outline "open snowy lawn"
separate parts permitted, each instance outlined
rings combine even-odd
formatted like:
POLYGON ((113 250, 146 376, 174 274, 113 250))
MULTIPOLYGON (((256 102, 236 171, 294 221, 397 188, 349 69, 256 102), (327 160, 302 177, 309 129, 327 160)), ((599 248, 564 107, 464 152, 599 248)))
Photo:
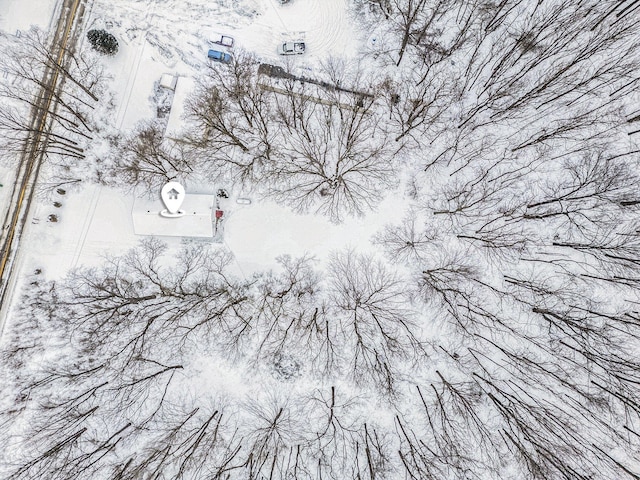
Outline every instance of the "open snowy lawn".
POLYGON ((117 56, 113 58, 107 58, 104 62, 113 76, 116 87, 114 90, 117 107, 115 115, 117 127, 126 131, 131 129, 142 119, 155 117, 155 113, 150 98, 153 92, 154 84, 160 79, 161 75, 169 70, 165 64, 156 61, 149 56, 152 49, 145 38, 138 38, 128 43, 120 42, 120 48, 117 56))
POLYGON ((288 4, 282 5, 276 0, 262 0, 258 3, 260 14, 255 22, 240 29, 236 33, 239 45, 265 58, 277 61, 283 58, 276 53, 277 43, 298 38, 297 32, 302 32, 301 37, 306 39, 307 52, 297 61, 304 61, 308 58, 319 58, 352 56, 356 54, 361 43, 358 25, 349 17, 347 0, 313 0, 299 1, 293 0, 288 4))
MULTIPOLYGON (((246 276, 276 267, 276 257, 288 254, 294 257, 306 255, 315 257, 320 263, 324 263, 332 251, 344 248, 352 248, 361 252, 375 251, 369 240, 385 224, 399 221, 407 201, 397 196, 390 196, 381 203, 377 210, 362 218, 352 218, 337 226, 324 217, 311 214, 298 214, 274 202, 260 201, 245 206, 230 201, 225 212, 223 241, 233 254, 240 273, 246 276)), ((39 200, 25 240, 30 245, 25 251, 25 274, 39 268, 50 278, 61 278, 70 269, 80 266, 96 266, 102 263, 105 255, 118 255, 133 247, 142 237, 134 235, 131 213, 134 195, 103 187, 89 186, 78 191, 39 200), (55 215, 58 221, 51 221, 50 215, 55 215), (55 207, 53 202, 62 203, 62 207, 55 207)), ((170 245, 179 246, 180 238, 160 237, 170 245)))
POLYGON ((68 192, 63 195, 56 193, 50 198, 40 200, 33 214, 33 219, 27 230, 27 237, 23 241, 29 245, 25 252, 25 273, 29 273, 39 267, 50 278, 61 278, 71 269, 81 265, 92 266, 101 264, 107 254, 118 255, 134 245, 138 239, 133 233, 131 214, 133 198, 111 189, 93 186, 89 186, 77 192, 68 192), (53 221, 51 215, 55 215, 58 221, 53 221), (59 207, 54 206, 54 201, 62 205, 59 207))
POLYGON ((15 33, 20 30, 27 30, 34 25, 46 30, 51 21, 51 18, 58 2, 55 0, 38 0, 34 1, 24 0, 0 0, 0 30, 10 33, 15 33))
POLYGON ((274 267, 276 257, 288 254, 294 257, 307 255, 316 257, 323 264, 332 250, 351 248, 363 253, 375 250, 369 240, 384 224, 398 221, 406 207, 405 201, 401 198, 391 196, 379 205, 378 209, 362 218, 350 218, 338 225, 331 223, 326 217, 310 214, 297 214, 284 207, 269 201, 248 205, 233 204, 225 225, 225 243, 232 252, 243 274, 247 275, 274 267))

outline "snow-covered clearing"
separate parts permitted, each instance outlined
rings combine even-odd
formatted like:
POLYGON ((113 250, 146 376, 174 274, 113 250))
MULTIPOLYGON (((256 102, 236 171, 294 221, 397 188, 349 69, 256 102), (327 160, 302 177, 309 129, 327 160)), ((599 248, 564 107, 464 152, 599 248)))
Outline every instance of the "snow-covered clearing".
POLYGON ((107 74, 88 127, 77 135, 87 154, 73 163, 52 154, 41 195, 21 244, 21 279, 0 360, 3 391, 0 400, 0 472, 18 480, 47 478, 110 479, 427 479, 478 480, 633 479, 640 470, 640 364, 640 276, 639 183, 640 157, 630 130, 640 72, 640 34, 623 1, 575 0, 480 2, 454 1, 275 0, 95 0, 85 29, 104 28, 116 36, 121 46, 115 57, 98 59, 107 74), (135 196, 153 198, 168 179, 182 181, 189 193, 207 194, 223 211, 221 235, 211 240, 135 237, 131 215, 135 196), (190 116, 167 137, 165 103, 172 94, 156 90, 162 73, 187 77, 195 92, 181 108, 190 116), (208 63, 206 33, 213 30, 235 37, 230 65, 208 63), (279 41, 305 39, 307 53, 286 58, 275 53, 279 41), (56 175, 66 175, 67 183, 55 186, 56 175))
POLYGON ((138 239, 134 236, 131 214, 133 200, 121 192, 98 186, 88 186, 79 193, 71 191, 61 195, 57 193, 45 202, 40 202, 34 211, 32 224, 28 228, 26 273, 40 268, 47 277, 62 278, 69 270, 83 265, 94 266, 101 264, 106 254, 120 254, 135 245, 138 239), (50 215, 56 215, 57 221, 51 221, 50 215), (61 203, 60 207, 55 207, 54 202, 61 203))
POLYGON ((263 58, 275 61, 280 60, 275 47, 278 42, 296 40, 300 31, 307 44, 305 58, 297 61, 306 62, 308 58, 325 58, 329 55, 340 57, 353 57, 361 46, 362 30, 350 15, 347 0, 337 0, 325 1, 321 0, 293 1, 281 6, 278 0, 261 0, 256 6, 260 13, 255 22, 242 28, 235 30, 239 46, 257 53, 263 58))
POLYGON ((7 33, 14 34, 20 31, 27 30, 34 25, 46 30, 51 23, 54 17, 55 9, 59 2, 58 0, 39 0, 35 1, 15 0, 0 0, 0 30, 7 33))
POLYGON ((353 218, 344 223, 337 225, 329 221, 326 217, 309 214, 297 214, 284 207, 271 202, 260 202, 256 204, 233 206, 225 227, 225 244, 233 253, 243 274, 248 275, 274 267, 276 258, 281 255, 302 256, 314 256, 322 265, 332 251, 350 248, 363 252, 375 253, 379 250, 370 243, 371 238, 384 225, 398 220, 406 206, 406 200, 395 195, 389 197, 379 205, 378 209, 362 218, 353 218))

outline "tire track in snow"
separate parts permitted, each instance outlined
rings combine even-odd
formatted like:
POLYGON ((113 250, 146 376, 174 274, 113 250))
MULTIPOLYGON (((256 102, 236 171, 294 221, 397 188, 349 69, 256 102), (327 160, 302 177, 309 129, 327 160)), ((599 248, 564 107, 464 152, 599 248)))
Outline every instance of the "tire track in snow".
POLYGON ((345 0, 305 0, 309 4, 308 11, 309 18, 313 19, 313 24, 308 28, 307 35, 307 43, 311 53, 334 54, 342 54, 347 48, 351 36, 349 30, 351 30, 346 13, 347 6, 345 0))
POLYGON ((102 186, 98 185, 94 190, 85 217, 84 223, 76 244, 76 247, 71 262, 71 268, 75 268, 77 267, 82 254, 91 225, 93 221, 96 209, 99 202, 102 186))
POLYGON ((246 34, 246 39, 241 41, 248 49, 252 50, 265 57, 274 59, 283 58, 276 54, 277 44, 281 41, 295 38, 297 32, 305 32, 305 38, 307 45, 307 54, 295 58, 319 57, 352 55, 356 53, 360 35, 349 18, 347 0, 292 0, 287 4, 281 5, 278 0, 262 0, 262 13, 255 23, 242 29, 246 34))
MULTIPOLYGON (((136 78, 138 74, 144 51, 148 43, 147 39, 148 31, 141 36, 141 43, 135 53, 132 65, 129 71, 129 76, 121 102, 118 110, 116 123, 119 130, 122 130, 122 128, 133 92, 136 78)), ((145 15, 145 21, 148 21, 155 9, 155 3, 148 6, 145 15)), ((134 46, 137 42, 133 41, 130 45, 134 46)))

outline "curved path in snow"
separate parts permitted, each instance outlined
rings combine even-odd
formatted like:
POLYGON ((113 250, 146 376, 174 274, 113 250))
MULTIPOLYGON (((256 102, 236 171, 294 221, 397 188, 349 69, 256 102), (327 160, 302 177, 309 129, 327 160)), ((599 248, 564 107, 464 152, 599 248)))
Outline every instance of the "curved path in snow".
POLYGON ((353 21, 349 21, 347 0, 290 0, 288 4, 281 5, 279 0, 261 0, 262 13, 253 24, 249 25, 238 32, 239 40, 246 49, 254 51, 260 55, 269 58, 279 58, 276 50, 278 43, 287 39, 295 39, 297 32, 304 32, 305 39, 307 44, 307 52, 304 57, 352 56, 356 53, 357 47, 360 42, 358 32, 353 21))

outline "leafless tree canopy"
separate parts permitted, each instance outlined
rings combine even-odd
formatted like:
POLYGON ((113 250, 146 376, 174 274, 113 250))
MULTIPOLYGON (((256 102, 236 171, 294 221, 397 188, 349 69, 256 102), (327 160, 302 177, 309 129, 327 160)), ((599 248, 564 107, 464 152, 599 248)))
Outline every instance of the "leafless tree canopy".
POLYGON ((207 150, 211 167, 238 180, 256 183, 269 195, 300 211, 316 211, 326 214, 334 221, 340 221, 346 215, 362 215, 376 205, 385 191, 395 184, 394 151, 389 145, 387 128, 371 95, 365 91, 364 80, 337 62, 330 62, 317 73, 329 79, 324 86, 288 78, 274 78, 259 73, 257 59, 248 55, 239 55, 229 69, 211 68, 189 105, 190 117, 196 126, 191 142, 207 150), (364 93, 352 93, 333 88, 342 83, 349 84, 354 91, 361 89, 364 93))
POLYGON ((115 155, 113 169, 107 176, 106 180, 133 186, 141 186, 150 191, 157 192, 167 181, 183 181, 196 170, 202 167, 197 157, 188 146, 164 137, 164 126, 156 121, 138 125, 138 129, 127 138, 123 139, 115 155))
POLYGON ((79 269, 59 283, 33 281, 30 290, 32 321, 23 328, 38 327, 51 335, 26 339, 18 329, 12 332, 11 347, 4 351, 8 388, 21 386, 20 395, 5 402, 14 406, 5 415, 21 415, 31 425, 29 436, 10 428, 10 438, 22 444, 7 443, 3 474, 9 478, 98 477, 134 478, 159 472, 195 477, 229 478, 232 474, 256 479, 268 474, 282 477, 318 471, 337 479, 346 469, 356 476, 371 469, 385 471, 391 468, 388 434, 365 416, 363 401, 343 385, 355 377, 373 395, 380 380, 387 382, 380 398, 395 398, 394 360, 409 353, 400 349, 417 340, 402 302, 399 279, 373 259, 346 252, 333 258, 333 275, 324 286, 308 259, 281 258, 281 271, 241 281, 228 272, 231 259, 228 253, 201 246, 185 247, 173 258, 162 243, 152 240, 96 269, 79 269), (224 363, 234 375, 251 376, 254 393, 244 398, 217 381, 224 363), (291 383, 305 371, 315 380, 298 393, 265 390, 263 386, 291 383), (27 354, 42 354, 57 345, 57 354, 37 369, 22 373, 27 354), (200 382, 213 382, 217 385, 203 398, 200 382), (230 366, 247 358, 246 369, 230 366), (331 378, 341 386, 327 386, 323 380, 331 378))
POLYGON ((48 135, 41 137, 38 154, 46 155, 49 160, 47 174, 59 183, 84 175, 90 170, 83 162, 87 157, 87 151, 97 140, 98 123, 102 122, 104 113, 111 106, 106 91, 108 77, 103 67, 91 53, 68 50, 63 62, 53 56, 49 49, 48 40, 44 32, 35 27, 19 37, 7 36, 0 37, 5 53, 0 60, 0 70, 4 71, 5 81, 0 88, 0 129, 2 136, 3 162, 15 163, 15 159, 26 147, 25 142, 32 141, 39 128, 38 121, 46 113, 51 127, 48 135), (51 96, 51 101, 44 106, 37 95, 51 96), (54 88, 49 82, 50 77, 57 78, 57 84, 54 88))
MULTIPOLYGON (((640 233, 639 154, 630 102, 640 74, 637 1, 466 1, 378 0, 357 3, 364 18, 386 38, 357 69, 329 61, 319 74, 325 85, 291 79, 292 71, 276 77, 258 74, 258 60, 241 54, 229 68, 211 68, 188 108, 196 129, 182 140, 210 166, 240 181, 262 185, 262 191, 300 210, 319 210, 337 220, 366 211, 400 182, 411 206, 374 236, 380 256, 348 250, 334 252, 327 261, 282 256, 276 269, 247 278, 233 275, 232 257, 222 249, 188 245, 177 253, 152 240, 96 269, 79 269, 55 284, 36 275, 26 282, 22 303, 2 351, 2 475, 7 478, 218 479, 621 479, 640 479, 640 233), (372 85, 364 79, 367 62, 379 69, 372 85), (339 84, 371 96, 334 88, 339 84)), ((150 169, 131 181, 153 182, 190 174, 191 159, 164 144, 151 128, 132 144, 125 164, 150 169)))

